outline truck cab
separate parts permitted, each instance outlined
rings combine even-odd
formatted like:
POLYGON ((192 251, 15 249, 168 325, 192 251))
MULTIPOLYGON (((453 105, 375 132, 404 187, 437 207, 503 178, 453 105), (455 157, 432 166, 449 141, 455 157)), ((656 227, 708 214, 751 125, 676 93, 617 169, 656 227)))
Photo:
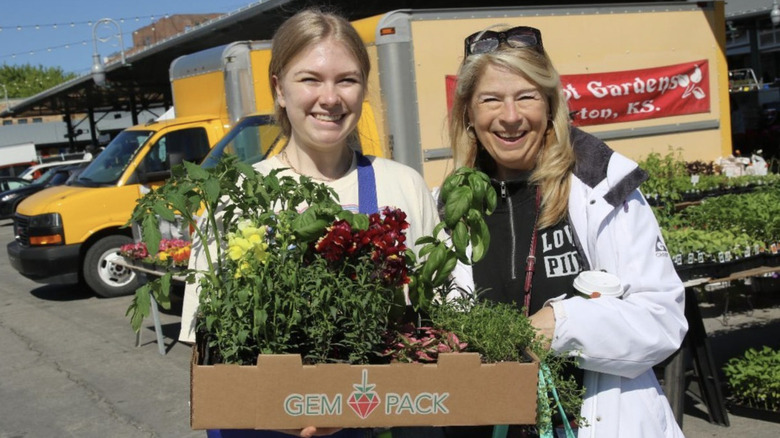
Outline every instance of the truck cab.
POLYGON ((185 117, 131 127, 121 132, 70 185, 48 188, 28 198, 18 206, 14 220, 15 240, 9 243, 7 249, 11 265, 24 276, 38 282, 60 284, 83 282, 101 297, 113 297, 132 293, 139 285, 135 273, 122 265, 112 263, 119 258, 118 250, 121 245, 132 242, 131 230, 125 226, 129 219, 137 199, 169 178, 171 167, 183 161, 200 162, 228 128, 226 121, 220 118, 185 117))

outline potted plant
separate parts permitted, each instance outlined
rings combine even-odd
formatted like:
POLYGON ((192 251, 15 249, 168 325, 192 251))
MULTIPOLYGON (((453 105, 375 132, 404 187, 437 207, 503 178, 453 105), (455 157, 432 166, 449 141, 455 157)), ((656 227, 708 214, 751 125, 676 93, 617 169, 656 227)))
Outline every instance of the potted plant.
POLYGON ((137 242, 126 244, 120 247, 120 254, 133 265, 140 266, 150 270, 163 272, 167 270, 182 270, 187 267, 188 262, 191 250, 191 242, 181 239, 160 239, 158 247, 158 251, 153 255, 149 253, 145 242, 137 242))
MULTIPOLYGON (((370 216, 343 210, 332 190, 307 178, 279 177, 278 170, 262 176, 233 156, 226 156, 211 170, 187 163, 173 171, 172 179, 140 200, 131 220, 139 223, 148 248, 159 247, 159 219, 174 221, 178 216, 196 232, 201 242, 216 242, 205 246, 207 269, 186 272, 188 282, 200 281, 198 336, 192 383, 204 381, 197 391, 210 384, 205 376, 215 370, 242 374, 263 362, 266 376, 276 369, 288 378, 297 366, 273 363, 273 355, 296 355, 304 365, 329 364, 380 364, 437 361, 440 353, 477 352, 483 361, 514 363, 522 361, 542 364, 540 382, 556 385, 561 399, 551 399, 547 390, 537 395, 534 386, 532 412, 542 427, 549 421, 551 409, 559 405, 569 412, 578 412, 582 396, 572 381, 562 379, 558 372, 569 359, 553 357, 541 347, 527 318, 513 306, 481 302, 444 300, 450 286, 449 276, 458 260, 468 264, 482 258, 489 244, 489 233, 482 217, 494 209, 497 197, 486 175, 472 169, 459 169, 442 185, 443 220, 430 235, 418 240, 420 260, 405 246, 405 212, 390 209, 370 216), (412 302, 415 318, 410 321, 404 291, 412 302), (236 364, 238 368, 208 368, 214 364, 236 364), (486 349, 501 344, 501 351, 486 349), (302 204, 309 206, 301 212, 297 207, 302 204)), ((138 330, 153 296, 164 308, 169 302, 167 288, 171 279, 167 275, 138 289, 128 312, 134 329, 138 330)), ((356 400, 368 400, 373 392, 364 375, 356 400)), ((212 411, 193 400, 193 412, 212 411)), ((235 378, 235 393, 250 384, 235 378)), ((255 398, 239 403, 245 408, 259 402, 255 398)), ((402 372, 422 371, 414 366, 402 372)), ((355 412, 366 414, 365 405, 355 412)), ((205 427, 230 427, 226 424, 205 427)))
POLYGON ((723 368, 731 395, 729 405, 732 413, 766 421, 780 422, 780 351, 766 346, 759 350, 750 348, 742 356, 731 358, 723 368))

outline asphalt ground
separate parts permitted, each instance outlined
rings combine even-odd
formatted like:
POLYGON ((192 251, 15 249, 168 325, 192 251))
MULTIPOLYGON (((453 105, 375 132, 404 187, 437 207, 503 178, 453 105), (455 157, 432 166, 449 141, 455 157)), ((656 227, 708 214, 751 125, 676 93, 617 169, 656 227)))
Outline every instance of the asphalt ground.
MULTIPOLYGON (((11 221, 0 221, 0 438, 96 437, 205 437, 205 431, 191 431, 189 424, 189 376, 190 346, 178 342, 180 302, 174 300, 174 308, 161 313, 164 355, 160 354, 151 320, 145 320, 138 347, 125 312, 132 298, 99 299, 81 286, 43 285, 25 279, 9 266, 5 246, 12 238, 11 221)), ((764 345, 780 347, 780 301, 778 292, 754 300, 755 309, 751 312, 746 298, 737 292, 730 301, 728 318, 724 320, 722 293, 707 293, 700 305, 714 360, 718 368, 730 357, 741 354, 746 348, 764 345)), ((729 414, 730 427, 709 423, 707 409, 697 394, 697 380, 689 368, 687 375, 683 429, 687 437, 780 437, 780 424, 729 414)))

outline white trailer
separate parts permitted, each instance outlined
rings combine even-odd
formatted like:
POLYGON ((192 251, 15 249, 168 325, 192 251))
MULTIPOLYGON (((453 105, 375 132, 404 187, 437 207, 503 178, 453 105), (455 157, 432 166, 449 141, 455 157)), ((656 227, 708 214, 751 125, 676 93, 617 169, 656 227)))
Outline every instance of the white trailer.
POLYGON ((0 166, 11 164, 36 161, 38 159, 35 147, 35 143, 29 142, 25 143, 11 145, 0 146, 0 166))

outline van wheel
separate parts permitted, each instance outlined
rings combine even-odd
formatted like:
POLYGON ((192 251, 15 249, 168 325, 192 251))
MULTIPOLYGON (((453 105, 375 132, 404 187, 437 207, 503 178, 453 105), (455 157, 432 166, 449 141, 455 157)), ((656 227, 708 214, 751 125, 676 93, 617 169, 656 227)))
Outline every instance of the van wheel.
POLYGON ((119 254, 119 249, 122 245, 133 242, 130 237, 119 235, 113 235, 102 238, 89 248, 84 259, 83 272, 84 279, 88 286, 99 296, 107 298, 131 294, 139 287, 137 276, 133 270, 112 262, 122 258, 119 254))

